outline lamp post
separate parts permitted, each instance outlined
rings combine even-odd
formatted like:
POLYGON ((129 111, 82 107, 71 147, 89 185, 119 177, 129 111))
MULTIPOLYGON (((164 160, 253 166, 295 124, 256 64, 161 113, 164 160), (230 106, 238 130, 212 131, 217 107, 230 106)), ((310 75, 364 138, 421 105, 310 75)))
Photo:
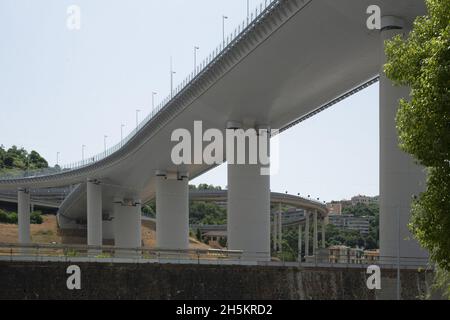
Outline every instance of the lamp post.
POLYGON ((123 144, 123 128, 126 126, 123 124, 121 124, 121 147, 123 144))
POLYGON ((197 53, 197 50, 201 49, 198 47, 200 46, 194 46, 194 73, 196 73, 197 65, 196 57, 197 53))
POLYGON ((247 0, 247 23, 249 21, 250 13, 250 11, 249 0, 247 0))
POLYGON ((84 151, 86 146, 83 144, 82 147, 82 161, 84 161, 84 151))
POLYGON ((223 41, 223 47, 225 47, 225 20, 229 18, 228 17, 224 15, 222 17, 222 25, 223 41))
POLYGON ((173 71, 172 57, 170 57, 170 96, 172 99, 173 95, 173 75, 177 72, 173 71))
POLYGON ((155 96, 158 94, 156 92, 152 92, 152 112, 154 110, 155 104, 155 96))
POLYGON ((136 109, 136 130, 137 132, 139 121, 139 112, 141 111, 140 109, 136 109))
POLYGON ((56 155, 56 165, 59 165, 59 158, 60 152, 57 152, 56 155))
POLYGON ((109 137, 106 135, 104 135, 104 151, 106 156, 107 145, 106 142, 106 139, 109 137))

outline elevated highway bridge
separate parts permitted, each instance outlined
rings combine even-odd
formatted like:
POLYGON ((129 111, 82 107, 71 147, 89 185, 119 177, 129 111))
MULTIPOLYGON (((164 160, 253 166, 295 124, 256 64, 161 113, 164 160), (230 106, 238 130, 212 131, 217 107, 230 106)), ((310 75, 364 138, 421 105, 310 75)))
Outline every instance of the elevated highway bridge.
MULTIPOLYGON (((193 133, 194 121, 202 121, 203 130, 209 129, 264 128, 284 130, 301 122, 376 81, 380 81, 380 247, 382 255, 426 256, 415 241, 411 239, 407 226, 409 220, 411 196, 420 192, 424 187, 424 173, 412 160, 398 148, 395 118, 398 100, 409 95, 408 89, 394 87, 381 71, 384 60, 383 42, 395 35, 408 32, 415 18, 426 13, 423 0, 275 0, 267 2, 256 11, 253 19, 245 22, 201 63, 201 69, 192 73, 124 140, 104 153, 58 170, 24 173, 18 176, 6 176, 0 179, 0 190, 18 190, 20 242, 29 243, 29 190, 80 185, 62 203, 60 211, 67 217, 86 217, 88 228, 88 245, 102 244, 102 224, 104 217, 114 216, 116 242, 122 247, 135 246, 139 243, 140 205, 156 197, 157 212, 157 242, 160 247, 182 249, 188 247, 188 181, 215 167, 217 164, 189 164, 175 165, 171 158, 171 133, 182 127, 193 133), (369 30, 366 25, 367 7, 378 4, 382 11, 381 30, 369 30)), ((230 248, 247 252, 262 252, 261 256, 250 259, 270 260, 270 176, 260 174, 261 164, 251 165, 232 164, 228 162, 228 242, 230 248)))

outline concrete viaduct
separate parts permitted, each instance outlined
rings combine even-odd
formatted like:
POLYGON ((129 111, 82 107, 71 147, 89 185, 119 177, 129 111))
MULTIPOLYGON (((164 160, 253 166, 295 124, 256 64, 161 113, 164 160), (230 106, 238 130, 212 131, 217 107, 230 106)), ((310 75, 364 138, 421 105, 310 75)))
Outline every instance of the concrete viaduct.
MULTIPOLYGON (((18 190, 19 240, 23 243, 29 242, 30 189, 80 185, 84 192, 78 196, 68 196, 62 205, 70 217, 83 216, 87 217, 88 245, 102 245, 102 222, 105 217, 113 216, 115 221, 115 238, 118 245, 125 247, 139 245, 140 204, 156 197, 158 246, 162 248, 188 248, 188 181, 216 166, 206 164, 174 165, 170 156, 170 136, 175 129, 185 128, 193 133, 193 121, 202 120, 204 129, 235 129, 237 124, 243 128, 274 128, 283 131, 325 109, 355 92, 379 80, 380 88, 380 254, 384 256, 399 256, 421 257, 427 255, 411 237, 407 228, 410 214, 411 197, 424 189, 424 171, 399 149, 395 121, 398 99, 409 96, 408 88, 394 87, 381 70, 385 60, 383 47, 384 41, 397 34, 407 33, 416 17, 426 13, 424 0, 269 0, 255 11, 253 18, 241 25, 201 63, 201 68, 188 76, 153 113, 148 116, 131 135, 104 153, 65 168, 61 171, 27 173, 21 176, 3 177, 0 181, 0 189, 18 190), (368 30, 367 25, 367 7, 377 4, 381 10, 381 30, 368 30)), ((228 248, 259 253, 250 259, 270 260, 270 175, 260 175, 261 165, 241 165, 228 163, 228 248)))

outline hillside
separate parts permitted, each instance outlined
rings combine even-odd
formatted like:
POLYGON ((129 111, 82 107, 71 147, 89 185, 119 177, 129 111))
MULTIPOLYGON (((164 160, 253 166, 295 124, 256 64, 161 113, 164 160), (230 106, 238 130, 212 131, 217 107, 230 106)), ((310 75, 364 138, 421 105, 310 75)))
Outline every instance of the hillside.
MULTIPOLYGON (((43 215, 43 224, 31 224, 31 235, 33 243, 49 244, 52 243, 63 244, 61 243, 69 244, 86 244, 86 238, 82 236, 73 235, 62 237, 57 228, 56 216, 52 215, 43 215)), ((0 243, 17 243, 18 239, 18 226, 15 224, 0 224, 0 243)), ((154 248, 156 243, 156 239, 155 224, 151 221, 142 221, 142 238, 144 246, 147 247, 154 248)), ((210 247, 190 237, 190 248, 195 249, 207 249, 210 247)))

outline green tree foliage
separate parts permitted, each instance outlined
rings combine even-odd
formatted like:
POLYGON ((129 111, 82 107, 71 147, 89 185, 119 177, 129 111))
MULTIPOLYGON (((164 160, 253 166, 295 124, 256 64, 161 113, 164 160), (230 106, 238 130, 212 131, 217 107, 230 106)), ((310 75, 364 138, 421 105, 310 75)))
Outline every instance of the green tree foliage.
MULTIPOLYGON (((212 202, 196 201, 191 201, 189 205, 189 216, 190 224, 215 225, 219 225, 226 224, 226 209, 212 202)), ((142 211, 143 215, 151 217, 156 219, 156 204, 154 200, 148 204, 142 207, 142 211)), ((221 187, 205 184, 201 184, 197 186, 193 185, 189 186, 190 190, 221 190, 221 187)))
POLYGON ((22 170, 35 169, 48 168, 48 162, 37 152, 33 150, 29 153, 23 148, 18 148, 17 146, 13 146, 7 150, 6 150, 2 144, 0 147, 0 169, 8 170, 13 169, 18 169, 22 170))
POLYGON ((384 68, 385 74, 396 84, 411 87, 411 96, 409 100, 401 100, 397 118, 397 124, 401 148, 406 152, 411 154, 419 163, 427 168, 428 175, 426 191, 413 203, 410 229, 422 246, 429 251, 432 259, 437 262, 442 269, 450 272, 450 92, 450 1, 434 0, 427 0, 428 15, 416 19, 413 29, 406 39, 398 36, 386 43, 386 52, 388 61, 384 68))
POLYGON ((190 224, 216 225, 221 225, 226 224, 226 209, 212 202, 195 201, 190 203, 190 209, 189 216, 190 224))
MULTIPOLYGON (((0 223, 13 224, 17 224, 18 222, 18 216, 16 212, 8 212, 4 210, 0 209, 0 223)), ((42 213, 39 211, 35 211, 31 213, 30 218, 30 223, 33 224, 42 224, 43 222, 42 213)))
POLYGON ((221 190, 223 189, 219 186, 215 186, 206 184, 200 184, 197 186, 193 185, 189 185, 189 189, 192 190, 207 190, 216 191, 221 190))

